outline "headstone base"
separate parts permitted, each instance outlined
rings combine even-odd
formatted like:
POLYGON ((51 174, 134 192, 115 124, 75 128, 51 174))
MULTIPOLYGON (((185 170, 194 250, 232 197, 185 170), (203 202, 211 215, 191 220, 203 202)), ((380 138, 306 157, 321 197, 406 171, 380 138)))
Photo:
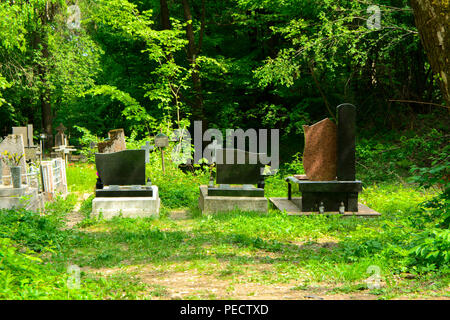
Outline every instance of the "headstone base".
POLYGON ((110 219, 116 216, 122 215, 124 217, 134 218, 139 217, 158 217, 160 209, 160 200, 157 186, 152 186, 153 194, 151 197, 97 197, 93 199, 92 206, 92 215, 97 216, 101 214, 105 219, 110 219))
POLYGON ((210 196, 223 196, 227 197, 231 196, 238 197, 264 197, 264 189, 262 188, 257 188, 253 187, 248 189, 246 189, 242 187, 235 187, 229 186, 231 187, 208 187, 208 192, 206 193, 210 196))
POLYGON ((43 200, 42 195, 38 193, 38 188, 21 187, 23 188, 13 188, 4 186, 0 186, 0 209, 24 208, 31 211, 40 211, 43 206, 43 200))
MULTIPOLYGON (((320 215, 319 211, 302 211, 302 197, 293 197, 290 201, 286 198, 278 198, 274 197, 269 199, 272 208, 277 209, 281 211, 286 211, 287 215, 299 216, 320 215)), ((365 217, 378 217, 382 215, 364 204, 358 203, 358 211, 345 211, 344 214, 340 214, 337 210, 335 211, 327 211, 322 214, 324 215, 340 215, 344 217, 354 216, 365 217)))
POLYGON ((344 205, 345 211, 356 212, 359 210, 358 205, 358 194, 362 189, 362 181, 318 181, 298 180, 295 176, 286 178, 288 185, 288 199, 291 200, 292 190, 292 185, 298 185, 299 190, 302 194, 302 211, 307 212, 319 211, 320 204, 323 203, 324 209, 326 211, 338 211, 342 202, 344 205))
POLYGON ((208 195, 208 186, 204 185, 200 187, 199 207, 203 214, 207 215, 212 214, 219 212, 224 212, 231 211, 237 209, 243 211, 253 211, 267 213, 268 211, 268 201, 264 196, 260 197, 226 196, 212 196, 208 195))

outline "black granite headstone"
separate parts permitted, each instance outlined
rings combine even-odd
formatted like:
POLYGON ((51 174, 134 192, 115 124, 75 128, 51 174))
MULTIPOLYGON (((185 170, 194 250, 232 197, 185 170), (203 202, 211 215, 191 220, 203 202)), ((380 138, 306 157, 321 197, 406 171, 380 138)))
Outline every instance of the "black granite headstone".
POLYGON ((216 149, 216 183, 222 185, 219 187, 208 187, 208 196, 222 196, 245 197, 264 197, 264 177, 261 170, 265 167, 259 161, 260 154, 252 153, 237 149, 216 149), (228 186, 224 186, 229 184, 248 185, 243 187, 228 186), (253 184, 257 184, 257 187, 251 186, 253 184))
POLYGON ((145 150, 124 150, 119 152, 109 153, 96 153, 95 156, 96 165, 99 176, 103 185, 145 185, 146 181, 145 176, 145 150))
POLYGON ((261 170, 264 166, 258 162, 260 154, 252 153, 237 149, 217 149, 216 154, 216 183, 221 184, 256 184, 260 182, 261 178, 261 170))
POLYGON ((355 145, 356 123, 356 109, 354 105, 348 104, 342 104, 337 107, 337 119, 338 123, 337 136, 337 180, 342 181, 354 181, 356 177, 355 158, 355 145))

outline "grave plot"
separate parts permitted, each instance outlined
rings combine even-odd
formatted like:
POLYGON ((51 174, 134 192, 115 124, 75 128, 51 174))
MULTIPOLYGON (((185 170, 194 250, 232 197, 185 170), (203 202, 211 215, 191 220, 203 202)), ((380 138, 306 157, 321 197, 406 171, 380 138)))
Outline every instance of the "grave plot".
POLYGON ((337 127, 330 119, 325 119, 311 126, 304 126, 305 138, 305 148, 303 156, 304 169, 307 175, 296 175, 285 178, 288 185, 288 198, 270 198, 270 202, 274 207, 293 215, 330 214, 340 214, 344 216, 353 215, 374 217, 381 215, 365 205, 358 202, 358 193, 362 191, 362 182, 356 180, 355 154, 355 130, 356 108, 350 104, 343 104, 337 107, 338 122, 337 127), (292 186, 298 186, 298 190, 302 193, 302 197, 292 197, 292 186))
POLYGON ((158 187, 151 184, 151 180, 146 180, 145 171, 145 164, 146 150, 124 150, 122 151, 102 154, 98 152, 95 156, 96 165, 98 177, 96 187, 96 196, 92 203, 92 214, 96 216, 101 215, 108 220, 114 216, 121 215, 125 217, 135 217, 158 216, 160 208, 160 201, 158 193, 158 187))
POLYGON ((39 192, 38 171, 34 166, 27 166, 26 161, 23 134, 10 134, 0 144, 0 209, 23 208, 37 211, 42 208, 42 196, 39 192))
POLYGON ((259 160, 260 154, 248 152, 236 149, 216 149, 216 157, 221 161, 217 161, 216 184, 211 180, 209 186, 202 185, 200 188, 199 207, 203 214, 211 214, 217 212, 224 212, 236 209, 243 211, 251 211, 268 212, 268 202, 264 195, 264 176, 261 174, 265 166, 260 164, 259 160))

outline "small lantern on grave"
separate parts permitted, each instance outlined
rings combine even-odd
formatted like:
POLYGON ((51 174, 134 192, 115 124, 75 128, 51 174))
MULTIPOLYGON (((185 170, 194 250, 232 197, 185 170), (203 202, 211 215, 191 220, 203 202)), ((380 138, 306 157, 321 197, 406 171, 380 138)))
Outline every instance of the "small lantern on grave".
POLYGON ((168 146, 169 145, 169 141, 168 136, 162 133, 160 133, 155 136, 155 146, 159 148, 160 148, 161 152, 162 166, 162 170, 164 174, 165 172, 164 153, 164 148, 168 146))
POLYGON ((168 136, 162 133, 160 133, 155 136, 155 146, 160 148, 164 148, 168 146, 169 145, 169 141, 168 136))

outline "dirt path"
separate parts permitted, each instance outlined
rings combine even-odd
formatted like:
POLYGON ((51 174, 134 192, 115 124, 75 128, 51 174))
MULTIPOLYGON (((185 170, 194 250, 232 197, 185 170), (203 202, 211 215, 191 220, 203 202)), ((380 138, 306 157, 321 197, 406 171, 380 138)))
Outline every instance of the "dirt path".
MULTIPOLYGON (((158 266, 149 263, 145 264, 114 268, 82 268, 85 272, 106 277, 121 273, 126 273, 137 278, 146 285, 146 290, 141 294, 146 298, 167 300, 174 299, 215 299, 220 300, 225 299, 248 300, 374 300, 380 297, 372 294, 365 284, 360 285, 358 289, 346 291, 340 284, 320 283, 309 283, 305 286, 301 279, 284 283, 259 283, 252 280, 252 272, 274 272, 270 265, 248 265, 249 268, 243 268, 243 273, 229 275, 223 277, 219 274, 207 274, 194 268, 186 271, 179 271, 176 265, 158 266)), ((82 201, 86 200, 90 194, 82 194, 74 211, 67 216, 67 228, 72 228, 84 218, 79 211, 82 201)), ((170 219, 177 220, 190 219, 188 210, 172 210, 168 215, 170 219)), ((427 299, 431 298, 420 294, 416 296, 412 295, 401 297, 401 299, 427 299)), ((217 270, 222 267, 218 265, 217 270)))
POLYGON ((78 199, 79 199, 73 211, 67 214, 66 219, 66 228, 64 229, 69 229, 73 228, 73 227, 84 219, 84 216, 80 212, 80 208, 82 204, 91 194, 89 193, 78 194, 78 199))

